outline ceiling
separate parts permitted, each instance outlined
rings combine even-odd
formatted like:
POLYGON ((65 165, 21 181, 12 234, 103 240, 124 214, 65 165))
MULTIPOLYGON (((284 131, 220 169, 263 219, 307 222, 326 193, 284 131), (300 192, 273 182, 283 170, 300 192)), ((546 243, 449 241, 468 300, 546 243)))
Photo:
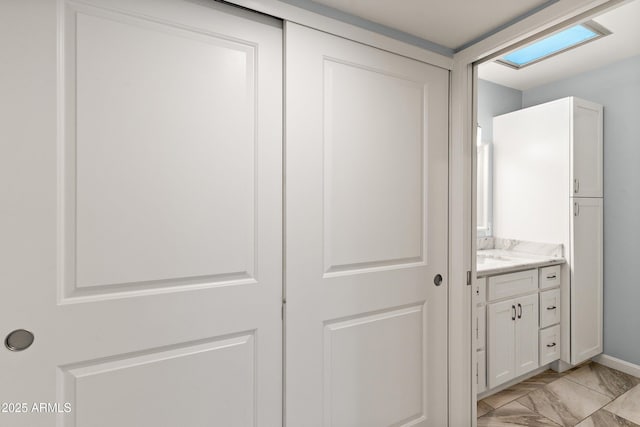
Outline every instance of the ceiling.
POLYGON ((481 64, 478 71, 479 78, 520 90, 526 90, 577 74, 601 67, 614 62, 640 54, 640 0, 634 0, 591 19, 610 30, 612 34, 524 68, 517 70, 492 62, 481 64))
POLYGON ((446 0, 404 0, 398 1, 378 0, 288 0, 288 2, 307 8, 315 3, 391 28, 445 47, 452 51, 456 51, 536 11, 557 1, 558 0, 446 0))

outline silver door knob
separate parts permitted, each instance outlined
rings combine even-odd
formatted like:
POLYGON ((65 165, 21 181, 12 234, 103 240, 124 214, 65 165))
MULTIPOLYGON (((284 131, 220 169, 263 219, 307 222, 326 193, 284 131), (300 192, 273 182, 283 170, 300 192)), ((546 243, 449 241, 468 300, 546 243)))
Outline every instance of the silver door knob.
POLYGON ((31 346, 34 340, 34 335, 29 331, 23 329, 15 330, 8 334, 5 340, 5 345, 8 350, 16 352, 23 351, 31 346))

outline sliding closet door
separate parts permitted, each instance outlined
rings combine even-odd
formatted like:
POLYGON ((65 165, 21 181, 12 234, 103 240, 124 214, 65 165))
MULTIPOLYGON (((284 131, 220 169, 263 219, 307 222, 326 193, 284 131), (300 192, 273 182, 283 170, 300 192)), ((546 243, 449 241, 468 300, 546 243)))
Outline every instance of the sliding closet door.
POLYGON ((282 177, 282 22, 210 1, 174 0, 1 1, 0 8, 0 49, 3 53, 0 109, 2 113, 0 167, 0 236, 2 296, 0 300, 0 332, 12 348, 0 347, 0 401, 20 405, 0 414, 0 426, 15 427, 187 427, 280 426, 282 421, 282 177))
POLYGON ((443 426, 447 424, 447 292, 448 71, 301 26, 286 24, 286 419, 289 427, 331 427, 443 426))

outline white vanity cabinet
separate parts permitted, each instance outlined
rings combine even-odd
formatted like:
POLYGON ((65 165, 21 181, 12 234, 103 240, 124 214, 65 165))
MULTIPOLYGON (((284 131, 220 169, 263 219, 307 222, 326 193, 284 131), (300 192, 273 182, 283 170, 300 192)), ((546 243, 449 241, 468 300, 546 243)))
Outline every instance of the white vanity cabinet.
POLYGON ((488 303, 488 387, 492 388, 503 383, 533 370, 539 366, 538 327, 538 293, 510 299, 496 303, 488 303))
POLYGON ((478 394, 525 375, 536 369, 559 359, 561 350, 561 335, 560 324, 562 317, 560 279, 561 264, 547 267, 531 268, 526 270, 480 278, 476 281, 475 296, 477 316, 475 326, 478 367, 478 375, 486 368, 486 378, 478 378, 478 394), (480 293, 486 284, 486 307, 480 293), (486 318, 486 331, 478 325, 486 318), (486 343, 484 347, 480 341, 486 334, 486 343), (481 381, 486 381, 486 389, 480 387, 481 381), (479 365, 486 360, 486 366, 479 365))

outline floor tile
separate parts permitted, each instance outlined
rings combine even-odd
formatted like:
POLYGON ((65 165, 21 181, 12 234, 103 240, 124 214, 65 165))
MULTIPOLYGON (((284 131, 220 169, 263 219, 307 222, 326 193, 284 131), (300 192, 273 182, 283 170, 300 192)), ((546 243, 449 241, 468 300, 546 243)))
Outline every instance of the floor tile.
POLYGON ((605 407, 605 409, 628 420, 635 422, 636 424, 640 424, 640 384, 620 396, 611 403, 605 407))
POLYGON ((567 375, 570 371, 566 371, 562 373, 557 372, 550 369, 535 376, 530 380, 541 382, 547 384, 552 382, 567 375))
POLYGON ((491 396, 484 398, 483 401, 494 408, 498 408, 544 386, 553 380, 550 379, 554 376, 547 375, 542 377, 537 376, 514 385, 491 396))
POLYGON ((640 427, 639 425, 614 414, 604 409, 601 409, 577 425, 576 427, 640 427))
POLYGON ((477 402, 477 417, 480 417, 486 414, 494 409, 494 408, 489 405, 483 401, 482 400, 477 402))
POLYGON ((478 427, 503 427, 514 426, 557 427, 558 425, 550 420, 530 410, 517 402, 512 402, 504 406, 491 412, 484 416, 478 418, 478 427))
POLYGON ((598 410, 607 403, 611 401, 610 397, 603 395, 574 382, 561 378, 519 399, 518 402, 530 409, 564 426, 574 426, 579 422, 598 410))
POLYGON ((597 363, 592 363, 567 375, 565 378, 578 383, 612 398, 615 398, 619 396, 640 383, 640 379, 616 370, 604 366, 597 363))

